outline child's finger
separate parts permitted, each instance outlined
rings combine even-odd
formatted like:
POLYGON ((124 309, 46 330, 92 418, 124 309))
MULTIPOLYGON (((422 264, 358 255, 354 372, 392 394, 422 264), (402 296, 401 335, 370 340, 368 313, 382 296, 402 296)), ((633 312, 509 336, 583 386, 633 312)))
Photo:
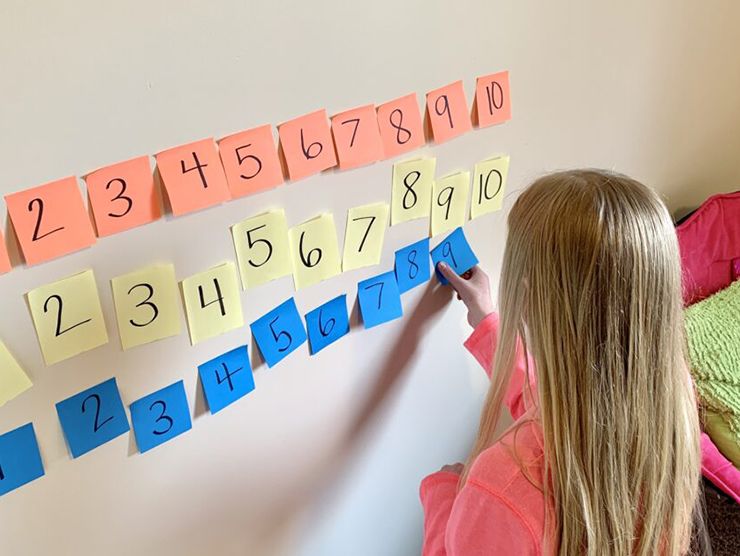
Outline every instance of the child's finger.
POLYGON ((446 278, 450 284, 459 294, 461 288, 465 286, 465 280, 458 275, 450 266, 443 262, 440 262, 437 267, 444 278, 446 278))

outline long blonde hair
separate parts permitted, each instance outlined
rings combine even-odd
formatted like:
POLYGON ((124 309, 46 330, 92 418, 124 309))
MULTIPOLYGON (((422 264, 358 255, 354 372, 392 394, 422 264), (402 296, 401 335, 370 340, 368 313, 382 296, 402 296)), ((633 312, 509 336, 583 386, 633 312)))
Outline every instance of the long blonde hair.
POLYGON ((508 216, 509 229, 499 290, 500 330, 490 389, 482 412, 478 436, 465 468, 463 481, 476 457, 494 442, 504 396, 511 374, 517 341, 523 341, 536 364, 538 412, 544 437, 545 484, 541 486, 552 510, 546 514, 545 544, 558 554, 619 555, 686 554, 700 494, 700 433, 696 403, 686 361, 678 245, 667 208, 652 190, 625 176, 592 169, 554 173, 539 179, 519 196, 508 216))

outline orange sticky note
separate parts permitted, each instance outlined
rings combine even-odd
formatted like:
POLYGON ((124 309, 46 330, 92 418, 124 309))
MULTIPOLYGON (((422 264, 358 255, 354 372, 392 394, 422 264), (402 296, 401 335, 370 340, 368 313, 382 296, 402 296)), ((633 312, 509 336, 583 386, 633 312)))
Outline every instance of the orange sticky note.
POLYGON ((95 243, 95 235, 75 176, 5 196, 8 212, 26 262, 30 266, 88 247, 95 243))
POLYGON ((390 158, 419 148, 425 144, 425 140, 422 119, 416 94, 412 93, 385 103, 379 106, 377 112, 378 125, 382 140, 385 159, 390 158))
POLYGON ((178 216, 219 204, 230 199, 230 194, 223 168, 216 146, 212 138, 208 138, 161 152, 155 155, 157 166, 160 172, 174 215, 178 216))
POLYGON ((476 94, 475 101, 476 107, 477 123, 480 128, 502 123, 511 119, 510 89, 509 82, 509 71, 503 71, 485 76, 478 77, 476 83, 476 94))
POLYGON ((3 236, 2 231, 0 231, 0 275, 9 272, 12 268, 7 249, 7 245, 3 236))
POLYGON ((348 169, 358 167, 378 161, 383 155, 383 148, 379 131, 376 112, 374 105, 370 104, 337 114, 332 117, 331 124, 334 142, 339 160, 339 168, 348 169))
POLYGON ((87 185, 89 199, 96 225, 98 237, 108 236, 141 225, 157 220, 161 217, 161 210, 155 189, 153 174, 148 156, 142 156, 105 167, 90 173, 84 178, 87 185))
POLYGON ((231 195, 236 198, 273 188, 283 183, 283 175, 272 131, 272 127, 268 124, 222 138, 219 142, 219 150, 231 195))
POLYGON ((322 109, 284 123, 278 127, 280 142, 286 162, 290 179, 294 181, 304 178, 335 166, 337 162, 330 128, 327 121, 326 111, 322 109))
POLYGON ((427 110, 435 143, 442 143, 471 130, 472 126, 462 81, 458 81, 427 93, 427 110))

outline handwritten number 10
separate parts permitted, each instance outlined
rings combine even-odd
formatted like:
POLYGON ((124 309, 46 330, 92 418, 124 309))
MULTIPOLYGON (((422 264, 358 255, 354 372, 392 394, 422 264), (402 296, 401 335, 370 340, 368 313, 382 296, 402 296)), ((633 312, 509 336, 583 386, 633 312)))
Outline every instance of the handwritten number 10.
POLYGON ((497 169, 493 169, 488 172, 484 179, 482 173, 479 177, 479 199, 478 204, 482 204, 484 196, 487 201, 493 199, 500 191, 503 184, 503 178, 501 173, 497 169), (496 174, 498 183, 496 189, 492 195, 488 194, 489 180, 493 174, 496 174))
POLYGON ((504 96, 503 89, 500 84, 496 81, 492 81, 489 86, 486 87, 486 91, 488 103, 489 111, 492 115, 495 109, 502 109, 504 102, 504 96), (496 93, 498 93, 498 103, 496 97, 496 93))

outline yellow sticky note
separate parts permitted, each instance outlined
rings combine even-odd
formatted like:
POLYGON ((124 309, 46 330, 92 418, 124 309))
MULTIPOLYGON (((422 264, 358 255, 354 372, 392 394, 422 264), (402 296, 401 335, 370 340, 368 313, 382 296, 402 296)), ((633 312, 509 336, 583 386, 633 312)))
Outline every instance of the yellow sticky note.
POLYGON ((122 348, 126 349, 180 334, 181 328, 179 294, 173 264, 157 264, 112 279, 111 284, 116 311, 119 332, 122 348))
POLYGON ((294 277, 295 288, 300 289, 314 284, 339 274, 341 270, 336 230, 333 215, 325 213, 290 229, 290 244, 293 257, 294 277))
POLYGON ((470 172, 465 171, 449 175, 434 182, 432 196, 431 219, 431 235, 435 236, 463 225, 466 220, 467 202, 470 185, 470 172))
POLYGON ((48 366, 107 343, 108 338, 94 275, 92 270, 87 270, 54 283, 39 287, 27 294, 27 299, 43 355, 48 366))
POLYGON ((436 163, 436 158, 422 158, 396 163, 393 167, 391 213, 391 224, 395 225, 399 223, 429 216, 436 163))
POLYGON ((502 155, 497 157, 486 159, 476 164, 474 170, 473 187, 471 203, 471 220, 480 216, 501 209, 508 173, 510 160, 508 155, 502 155))
POLYGON ((182 291, 186 310, 191 343, 193 345, 207 339, 217 336, 244 325, 236 268, 233 262, 227 262, 190 277, 182 281, 182 291))
POLYGON ((389 207, 387 203, 375 203, 349 209, 347 219, 343 256, 343 270, 346 271, 378 264, 381 258, 383 243, 388 222, 389 207))
POLYGON ((3 342, 0 339, 0 407, 31 387, 32 383, 17 361, 9 351, 3 342))
POLYGON ((247 289, 290 274, 293 270, 288 234, 287 222, 283 209, 267 212, 245 220, 232 226, 232 233, 240 271, 243 289, 247 289))

